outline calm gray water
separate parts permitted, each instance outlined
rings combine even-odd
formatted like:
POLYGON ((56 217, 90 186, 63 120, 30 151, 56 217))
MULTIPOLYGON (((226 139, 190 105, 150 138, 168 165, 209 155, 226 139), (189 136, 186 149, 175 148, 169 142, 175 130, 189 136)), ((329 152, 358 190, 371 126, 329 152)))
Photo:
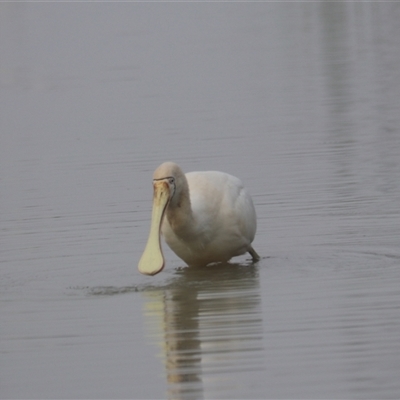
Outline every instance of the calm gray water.
POLYGON ((400 3, 346 2, 274 3, 0 3, 0 161, 1 165, 0 238, 0 398, 208 398, 400 398, 400 93, 400 3), (258 232, 253 246, 264 258, 255 266, 245 256, 216 267, 189 269, 166 247, 167 268, 155 277, 142 276, 136 269, 149 232, 153 170, 167 159, 179 163, 184 170, 221 170, 240 177, 253 196, 258 216, 258 232))

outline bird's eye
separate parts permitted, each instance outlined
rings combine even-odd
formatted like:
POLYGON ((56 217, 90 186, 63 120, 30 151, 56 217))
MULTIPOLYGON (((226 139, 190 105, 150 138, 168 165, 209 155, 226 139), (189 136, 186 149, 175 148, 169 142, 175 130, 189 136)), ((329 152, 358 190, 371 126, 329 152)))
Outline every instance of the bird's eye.
POLYGON ((168 179, 170 184, 173 184, 175 181, 176 180, 172 177, 171 177, 168 179))

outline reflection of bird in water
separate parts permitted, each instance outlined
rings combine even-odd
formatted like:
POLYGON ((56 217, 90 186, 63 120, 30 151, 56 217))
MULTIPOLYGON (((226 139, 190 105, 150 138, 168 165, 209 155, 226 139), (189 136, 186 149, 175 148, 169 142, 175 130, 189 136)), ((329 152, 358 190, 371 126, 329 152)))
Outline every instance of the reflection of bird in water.
POLYGON ((179 166, 171 162, 165 162, 155 170, 153 177, 154 194, 151 227, 147 244, 139 263, 139 271, 145 274, 152 275, 156 274, 162 270, 165 264, 160 241, 161 230, 169 247, 182 259, 189 265, 206 265, 213 262, 227 261, 233 257, 249 252, 255 262, 260 258, 251 245, 256 231, 256 216, 254 206, 251 198, 238 178, 225 173, 214 171, 183 173, 179 166))
POLYGON ((175 272, 174 278, 165 285, 157 288, 151 286, 141 292, 145 299, 145 312, 147 324, 150 329, 148 337, 152 337, 163 350, 162 354, 165 364, 168 387, 168 399, 179 399, 219 398, 220 392, 227 385, 234 387, 248 381, 255 371, 262 371, 264 367, 264 351, 262 339, 263 324, 261 310, 261 299, 257 266, 231 263, 221 263, 216 266, 193 268, 187 267, 175 272), (209 274, 212 267, 213 273, 209 274))

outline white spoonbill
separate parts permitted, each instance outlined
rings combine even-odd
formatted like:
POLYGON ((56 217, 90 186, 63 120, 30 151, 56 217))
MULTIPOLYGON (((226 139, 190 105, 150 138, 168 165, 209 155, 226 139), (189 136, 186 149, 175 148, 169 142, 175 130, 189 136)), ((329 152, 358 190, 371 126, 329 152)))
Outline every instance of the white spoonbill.
POLYGON ((226 173, 215 171, 192 172, 184 174, 179 166, 172 162, 165 162, 156 169, 153 175, 153 203, 151 225, 148 241, 138 266, 140 272, 149 275, 155 275, 163 269, 165 263, 160 240, 161 231, 166 242, 177 255, 189 265, 206 265, 213 262, 227 261, 233 257, 249 252, 255 262, 260 258, 251 245, 256 231, 256 214, 252 200, 239 179, 226 173))

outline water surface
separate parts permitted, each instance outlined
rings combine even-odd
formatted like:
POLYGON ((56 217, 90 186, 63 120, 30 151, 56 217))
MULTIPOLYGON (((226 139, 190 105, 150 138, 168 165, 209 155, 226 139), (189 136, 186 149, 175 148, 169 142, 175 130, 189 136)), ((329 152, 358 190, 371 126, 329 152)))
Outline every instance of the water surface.
POLYGON ((0 103, 1 222, 0 239, 1 363, 0 397, 9 398, 399 398, 400 361, 400 113, 400 8, 398 3, 317 3, 0 3, 0 103), (149 232, 152 171, 163 161, 175 160, 185 170, 221 170, 240 177, 252 195, 258 215, 258 232, 253 246, 263 258, 254 266, 246 255, 215 267, 189 268, 164 246, 168 267, 154 278, 140 275, 136 267, 149 232))

